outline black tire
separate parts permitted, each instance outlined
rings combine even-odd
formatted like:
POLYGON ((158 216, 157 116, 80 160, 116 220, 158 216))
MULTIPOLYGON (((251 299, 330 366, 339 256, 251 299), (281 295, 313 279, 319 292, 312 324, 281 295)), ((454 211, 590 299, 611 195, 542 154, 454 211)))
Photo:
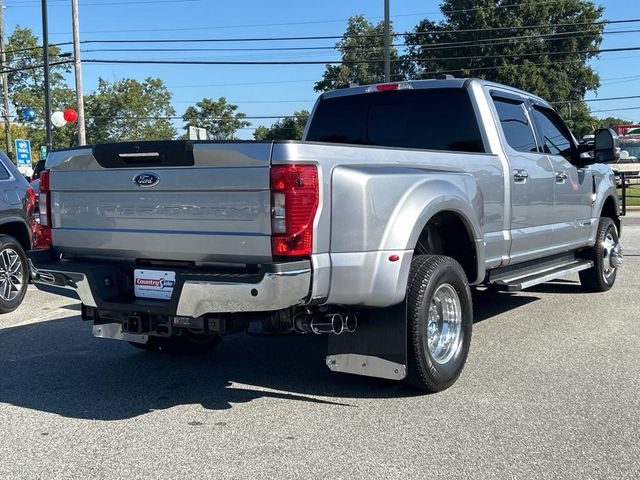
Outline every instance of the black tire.
POLYGON ((615 282, 617 274, 617 267, 608 272, 606 268, 610 268, 609 259, 610 252, 605 246, 608 238, 612 238, 616 245, 619 243, 618 231, 614 221, 608 217, 600 217, 595 245, 583 253, 581 257, 594 261, 594 266, 587 270, 580 271, 579 276, 582 287, 587 291, 596 292, 604 292, 609 290, 615 282))
POLYGON ((410 273, 407 291, 407 311, 408 315, 407 332, 408 361, 406 383, 418 389, 430 392, 438 392, 450 387, 457 379, 461 373, 468 355, 471 339, 473 320, 472 298, 466 275, 462 268, 454 259, 444 256, 418 255, 413 258, 410 273), (455 344, 447 350, 449 354, 444 358, 436 359, 429 347, 429 335, 426 330, 429 325, 429 313, 432 308, 438 310, 433 295, 440 290, 456 294, 459 301, 460 326, 455 344))
POLYGON ((8 235, 0 235, 0 314, 12 312, 20 306, 26 294, 29 281, 29 270, 26 255, 23 248, 17 240, 8 235), (7 291, 3 290, 6 284, 7 291))
POLYGON ((209 351, 216 347, 221 342, 222 337, 218 335, 211 335, 195 334, 185 330, 180 336, 162 337, 150 336, 147 343, 143 344, 140 343, 128 342, 133 346, 139 349, 147 351, 177 354, 197 354, 209 351))

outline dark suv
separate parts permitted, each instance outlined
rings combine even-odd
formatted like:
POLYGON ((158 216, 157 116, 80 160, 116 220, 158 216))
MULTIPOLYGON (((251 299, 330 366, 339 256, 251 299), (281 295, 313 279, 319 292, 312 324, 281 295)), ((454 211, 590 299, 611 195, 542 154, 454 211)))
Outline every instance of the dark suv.
POLYGON ((29 280, 29 271, 25 251, 31 249, 32 243, 32 229, 34 225, 34 213, 35 194, 27 181, 21 174, 5 153, 0 151, 0 313, 7 313, 16 309, 21 303, 25 296, 29 280))

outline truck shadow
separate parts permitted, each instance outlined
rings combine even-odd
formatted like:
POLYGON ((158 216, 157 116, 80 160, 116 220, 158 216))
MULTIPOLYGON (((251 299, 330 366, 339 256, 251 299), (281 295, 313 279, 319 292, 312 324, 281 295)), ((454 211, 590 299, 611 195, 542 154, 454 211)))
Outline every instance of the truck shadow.
POLYGON ((492 290, 482 291, 472 291, 474 311, 474 324, 475 324, 541 299, 539 297, 521 293, 517 294, 505 292, 500 292, 492 290))
MULTIPOLYGON (((109 420, 132 418, 156 410, 167 409, 178 405, 199 404, 205 409, 220 410, 261 398, 276 398, 315 404, 320 408, 350 408, 352 399, 409 397, 421 394, 397 382, 333 373, 325 367, 326 339, 316 336, 258 338, 241 335, 227 337, 213 352, 196 356, 178 356, 140 351, 123 342, 93 339, 90 326, 75 316, 20 326, 0 330, 0 402, 71 418, 109 420)), ((480 300, 476 308, 476 321, 482 321, 535 300, 535 297, 508 296, 497 301, 480 300)))

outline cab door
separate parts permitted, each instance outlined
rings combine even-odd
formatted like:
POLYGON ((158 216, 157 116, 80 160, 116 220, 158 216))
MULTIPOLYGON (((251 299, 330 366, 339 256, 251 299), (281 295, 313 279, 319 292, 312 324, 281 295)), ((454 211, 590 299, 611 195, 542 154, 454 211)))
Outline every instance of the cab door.
POLYGON ((510 264, 542 257, 552 245, 553 219, 551 212, 553 208, 555 173, 549 157, 539 149, 525 99, 510 92, 492 91, 493 102, 499 122, 501 132, 503 148, 508 158, 510 169, 511 224, 510 229, 511 242, 510 255, 510 264))
POLYGON ((592 172, 589 167, 578 168, 570 162, 578 156, 573 136, 555 111, 542 105, 533 105, 531 112, 544 151, 552 165, 554 176, 553 235, 553 242, 556 248, 563 250, 570 250, 587 244, 591 230, 591 226, 593 182, 592 172))

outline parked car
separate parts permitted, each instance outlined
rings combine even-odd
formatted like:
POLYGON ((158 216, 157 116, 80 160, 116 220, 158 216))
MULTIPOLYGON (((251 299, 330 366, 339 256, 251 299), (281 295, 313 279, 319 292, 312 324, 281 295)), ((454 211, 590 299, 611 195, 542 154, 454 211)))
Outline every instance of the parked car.
POLYGON ((146 350, 206 349, 214 347, 223 335, 259 326, 271 333, 310 332, 329 335, 327 366, 336 371, 400 380, 427 391, 439 391, 453 384, 463 369, 471 343, 473 311, 470 287, 480 285, 514 291, 577 272, 585 290, 602 292, 612 288, 622 261, 618 199, 612 170, 601 162, 615 161, 617 150, 612 130, 596 130, 593 146, 579 145, 556 112, 541 98, 507 86, 474 79, 443 79, 355 87, 321 94, 301 142, 138 142, 100 145, 51 152, 41 177, 41 216, 49 247, 29 253, 37 287, 82 300, 82 318, 93 322, 96 337, 124 340, 146 350))
POLYGON ((0 299, 0 313, 7 313, 16 309, 24 299, 29 281, 29 273, 26 252, 32 248, 32 229, 34 222, 33 216, 35 201, 35 195, 29 184, 4 152, 0 152, 0 299))

